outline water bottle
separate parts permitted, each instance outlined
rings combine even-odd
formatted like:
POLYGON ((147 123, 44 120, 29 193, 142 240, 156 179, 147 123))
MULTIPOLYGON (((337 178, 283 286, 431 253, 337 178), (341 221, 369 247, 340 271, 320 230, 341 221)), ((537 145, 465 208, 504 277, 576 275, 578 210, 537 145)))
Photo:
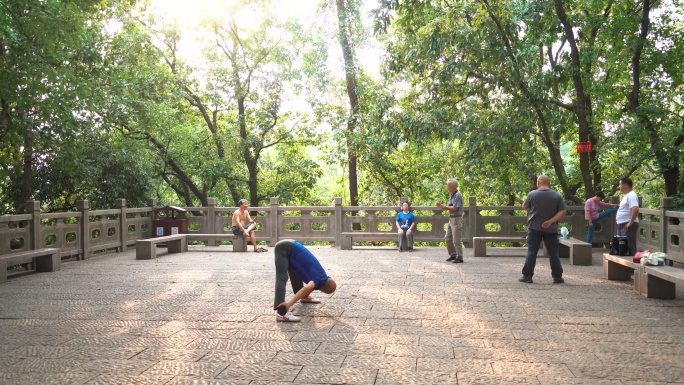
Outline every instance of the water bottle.
POLYGON ((561 235, 562 239, 567 239, 568 237, 568 229, 566 227, 562 227, 561 230, 561 235))

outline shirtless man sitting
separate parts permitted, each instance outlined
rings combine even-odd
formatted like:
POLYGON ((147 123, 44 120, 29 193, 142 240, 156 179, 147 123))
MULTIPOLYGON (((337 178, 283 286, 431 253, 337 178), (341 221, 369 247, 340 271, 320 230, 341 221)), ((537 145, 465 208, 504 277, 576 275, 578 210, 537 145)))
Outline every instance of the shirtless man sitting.
POLYGON ((265 252, 268 250, 258 246, 256 242, 256 237, 254 231, 253 231, 256 226, 257 217, 252 218, 247 210, 248 206, 248 203, 246 199, 241 199, 239 202, 239 208, 234 213, 232 219, 232 231, 235 235, 249 238, 254 248, 254 252, 265 252))

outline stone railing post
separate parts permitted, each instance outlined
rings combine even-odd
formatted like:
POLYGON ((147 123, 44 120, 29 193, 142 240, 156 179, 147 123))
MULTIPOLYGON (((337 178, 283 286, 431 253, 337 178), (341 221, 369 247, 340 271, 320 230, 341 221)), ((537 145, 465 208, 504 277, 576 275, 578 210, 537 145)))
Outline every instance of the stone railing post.
POLYGON ((34 200, 25 202, 25 207, 29 215, 30 213, 32 217, 31 222, 31 229, 30 238, 26 245, 28 250, 34 250, 40 248, 41 244, 41 236, 42 232, 41 229, 42 225, 40 217, 40 201, 34 200))
MULTIPOLYGON (((209 197, 207 200, 207 208, 206 217, 201 227, 206 230, 205 233, 208 234, 217 234, 216 228, 217 216, 216 207, 217 203, 217 199, 209 197)), ((217 246, 221 241, 214 240, 209 240, 206 245, 217 246)))
POLYGON ((477 220, 478 216, 477 211, 477 200, 476 196, 469 196, 469 203, 467 208, 468 212, 468 218, 469 236, 467 240, 468 244, 467 247, 472 248, 473 246, 473 237, 477 236, 476 232, 477 228, 477 220))
POLYGON ((78 257, 78 259, 83 260, 87 259, 89 256, 89 248, 91 235, 90 233, 89 208, 89 204, 88 200, 77 200, 76 203, 77 210, 80 212, 80 217, 81 217, 79 229, 81 234, 80 240, 80 244, 81 252, 78 257))
POLYGON ((278 222, 279 216, 278 217, 279 197, 270 197, 270 204, 269 221, 268 221, 271 231, 269 246, 273 247, 277 243, 279 239, 279 220, 278 222))
POLYGON ((342 198, 337 197, 333 199, 334 209, 334 219, 333 217, 335 240, 336 246, 339 247, 342 245, 342 238, 341 234, 343 231, 343 216, 344 214, 342 208, 342 198))
POLYGON ((149 237, 152 238, 155 233, 154 234, 155 229, 153 229, 153 224, 152 220, 154 219, 154 211, 156 204, 156 199, 154 198, 148 198, 147 201, 147 207, 149 207, 149 212, 147 218, 147 227, 149 231, 149 237))
POLYGON ((127 236, 127 229, 126 222, 127 224, 126 210, 127 206, 126 205, 126 199, 121 198, 116 200, 116 207, 120 210, 119 217, 119 233, 120 247, 116 249, 118 252, 122 252, 126 250, 127 236))
POLYGON ((662 252, 667 253, 668 251, 669 237, 670 239, 669 229, 670 231, 669 224, 670 222, 666 215, 666 211, 670 211, 674 209, 674 202, 673 198, 669 197, 661 198, 660 218, 659 241, 659 247, 662 252))

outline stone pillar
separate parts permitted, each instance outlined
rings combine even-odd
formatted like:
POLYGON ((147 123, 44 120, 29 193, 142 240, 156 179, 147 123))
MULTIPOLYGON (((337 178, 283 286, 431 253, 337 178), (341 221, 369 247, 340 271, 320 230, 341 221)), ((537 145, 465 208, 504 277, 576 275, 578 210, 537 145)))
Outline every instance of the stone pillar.
POLYGON ((342 198, 337 197, 333 199, 334 209, 334 215, 333 220, 335 239, 335 243, 338 248, 342 245, 342 238, 341 233, 344 231, 343 226, 343 216, 344 214, 342 208, 342 198))
MULTIPOLYGON (((217 203, 217 199, 209 197, 207 200, 207 209, 205 218, 201 226, 206 234, 217 234, 216 228, 217 216, 216 207, 217 203)), ((207 243, 208 246, 217 246, 221 242, 217 240, 208 240, 207 243)))
POLYGON ((128 237, 127 230, 128 230, 126 225, 127 221, 126 214, 126 199, 121 198, 116 200, 116 207, 120 210, 119 215, 119 238, 120 246, 117 248, 117 252, 122 252, 126 250, 127 246, 127 235, 128 237))
POLYGON ((41 248, 42 243, 41 236, 42 233, 41 228, 42 225, 40 215, 40 201, 34 200, 30 200, 25 203, 25 207, 28 214, 32 215, 31 224, 30 239, 26 240, 26 246, 27 250, 33 250, 41 248))
POLYGON ((469 203, 467 208, 468 214, 467 219, 468 217, 468 223, 469 235, 467 239, 467 247, 472 248, 473 246, 473 239, 476 235, 477 225, 477 217, 478 219, 477 210, 477 200, 476 196, 469 196, 469 203))
POLYGON ((665 253, 669 252, 668 251, 669 241, 670 236, 669 231, 669 220, 666 215, 666 211, 670 211, 674 210, 674 202, 673 198, 669 197, 664 197, 666 198, 661 198, 660 219, 659 237, 658 241, 660 250, 665 253))
POLYGON ((152 220, 154 219, 155 212, 154 214, 154 209, 156 205, 156 199, 154 198, 148 198, 147 201, 147 207, 149 207, 147 223, 147 227, 149 232, 149 237, 147 238, 152 238, 154 234, 153 224, 152 220))
POLYGON ((87 259, 89 256, 89 248, 91 236, 90 232, 89 219, 89 204, 88 200, 76 200, 76 206, 80 214, 80 226, 81 240, 80 244, 81 252, 78 257, 78 259, 83 260, 87 259))
POLYGON ((278 212, 279 202, 279 197, 270 197, 270 208, 268 224, 271 228, 269 246, 273 247, 277 243, 279 239, 279 226, 278 228, 279 220, 278 212))

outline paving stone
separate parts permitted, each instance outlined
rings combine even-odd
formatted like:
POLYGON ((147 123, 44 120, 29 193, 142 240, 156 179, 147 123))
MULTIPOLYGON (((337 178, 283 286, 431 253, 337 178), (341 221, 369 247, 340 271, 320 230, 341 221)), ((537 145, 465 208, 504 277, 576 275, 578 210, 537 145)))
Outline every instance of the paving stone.
POLYGON ((344 343, 350 343, 354 342, 357 335, 356 333, 335 333, 319 332, 303 331, 296 334, 292 339, 292 341, 316 341, 321 342, 344 343))
POLYGON ((110 374, 101 374, 83 385, 119 385, 123 384, 134 385, 152 385, 165 384, 173 378, 173 376, 138 376, 132 375, 110 374))
POLYGON ((615 379, 623 381, 660 381, 651 370, 647 370, 635 361, 631 362, 619 363, 610 363, 587 365, 570 365, 568 366, 575 376, 579 378, 604 379, 604 380, 615 379))
POLYGON ((227 365, 222 363, 208 362, 189 362, 164 360, 153 365, 143 372, 142 375, 147 376, 165 375, 182 376, 214 377, 224 369, 225 369, 227 365))
POLYGON ((417 370, 420 372, 434 372, 453 373, 472 372, 486 374, 494 374, 492 367, 492 360, 483 359, 465 358, 446 359, 442 358, 423 357, 425 358, 417 358, 417 370))
MULTIPOLYGON (((74 352, 73 348, 62 346, 22 346, 13 350, 8 354, 12 357, 19 358, 33 357, 50 358, 59 358, 67 356, 74 352)), ((2 361, 0 361, 0 367, 4 366, 3 365, 2 361)))
POLYGON ((612 385, 684 383, 684 288, 678 288, 676 300, 652 300, 641 297, 626 283, 604 281, 599 249, 594 252, 594 266, 564 265, 566 285, 552 285, 548 264, 538 264, 533 285, 523 285, 516 281, 524 258, 502 251, 505 257, 472 258, 472 249, 465 249, 467 263, 457 266, 443 262, 445 248, 423 248, 397 263, 398 253, 387 248, 359 248, 352 253, 325 246, 311 249, 338 282, 338 291, 332 295, 315 294, 324 303, 312 305, 296 304, 292 310, 303 317, 300 323, 277 323, 273 309, 273 253, 227 253, 225 247, 201 247, 182 254, 164 254, 150 263, 135 260, 135 250, 64 263, 60 272, 22 276, 0 285, 0 384, 136 384, 259 385, 356 383, 361 384, 585 384, 612 385), (639 357, 654 357, 645 364, 638 361, 639 357))
POLYGON ((276 356, 277 352, 273 351, 242 351, 218 350, 211 350, 198 361, 218 362, 232 364, 252 364, 257 365, 270 362, 276 356))
POLYGON ((164 338, 162 337, 139 337, 133 340, 126 344, 126 346, 131 347, 158 347, 177 348, 181 348, 186 346, 193 341, 197 340, 197 338, 192 336, 177 336, 173 336, 164 338))
POLYGON ((229 379, 233 380, 237 379, 254 380, 260 380, 290 382, 294 381, 296 376, 301 372, 302 368, 301 366, 296 366, 273 364, 256 365, 246 364, 232 364, 215 377, 218 379, 229 379))
POLYGON ((29 357, 18 361, 8 369, 10 369, 19 373, 65 373, 71 371, 82 363, 71 358, 63 359, 61 358, 57 359, 51 358, 29 357))
POLYGON ((80 360, 109 359, 129 359, 134 357, 141 353, 146 348, 118 347, 103 347, 99 346, 95 347, 83 346, 74 347, 68 357, 80 360))
POLYGON ((340 368, 345 359, 345 355, 337 354, 314 354, 292 353, 286 353, 280 352, 271 360, 271 364, 280 365, 306 366, 309 365, 318 367, 322 370, 326 370, 329 368, 340 368))
POLYGON ((364 344, 370 343, 377 344, 391 344, 414 345, 418 345, 419 339, 420 337, 416 335, 395 335, 363 334, 359 334, 354 341, 355 343, 364 344))
POLYGON ((163 360, 169 360, 195 362, 198 361, 208 354, 211 350, 196 349, 166 348, 151 347, 153 348, 147 348, 132 358, 132 359, 137 360, 158 361, 163 360))
POLYGON ((26 385, 30 384, 53 385, 84 385, 95 375, 91 373, 29 373, 0 373, 0 382, 4 385, 26 385))
MULTIPOLYGON (((252 385, 256 383, 247 379, 217 379, 199 378, 183 376, 176 376, 169 382, 163 385, 245 385, 249 384, 252 385)), ((287 383, 280 383, 281 385, 287 383)))
POLYGON ((347 355, 342 366, 342 368, 348 367, 370 369, 382 369, 404 371, 412 371, 416 370, 416 366, 417 358, 413 357, 397 357, 362 355, 347 355))
POLYGON ((420 357, 454 358, 454 353, 453 348, 449 346, 419 346, 403 345, 387 344, 385 351, 385 355, 397 356, 420 357))
POLYGON ((371 385, 375 384, 378 371, 376 369, 356 368, 347 367, 343 368, 326 368, 322 370, 316 367, 306 366, 301 371, 296 377, 294 382, 306 384, 318 383, 339 384, 362 385, 371 385))
POLYGON ((197 338, 183 347, 194 349, 208 349, 206 350, 215 349, 238 350, 249 350, 254 344, 253 340, 226 338, 197 338))
POLYGON ((96 360, 83 361, 73 369, 82 372, 89 372, 102 373, 117 374, 124 373, 138 376, 147 369, 156 364, 157 361, 143 360, 112 360, 94 359, 96 360))
POLYGON ((562 377, 574 377, 573 373, 564 364, 550 363, 536 363, 514 362, 499 361, 491 363, 495 374, 508 375, 538 375, 542 374, 547 375, 552 375, 562 377))
POLYGON ((396 384, 409 385, 456 384, 459 383, 457 374, 454 372, 431 372, 401 371, 380 369, 377 378, 376 385, 392 385, 396 384))
POLYGON ((497 375, 495 376, 470 372, 458 373, 458 384, 461 385, 539 385, 543 384, 534 376, 528 375, 497 375))
POLYGON ((327 342, 322 342, 316 351, 316 353, 327 354, 336 353, 348 355, 382 355, 385 350, 385 344, 375 342, 364 343, 356 342, 352 344, 331 343, 327 342))
POLYGON ((266 341, 262 340, 260 341, 256 341, 250 348, 250 350, 262 351, 285 352, 291 352, 314 353, 321 343, 316 341, 266 341))

